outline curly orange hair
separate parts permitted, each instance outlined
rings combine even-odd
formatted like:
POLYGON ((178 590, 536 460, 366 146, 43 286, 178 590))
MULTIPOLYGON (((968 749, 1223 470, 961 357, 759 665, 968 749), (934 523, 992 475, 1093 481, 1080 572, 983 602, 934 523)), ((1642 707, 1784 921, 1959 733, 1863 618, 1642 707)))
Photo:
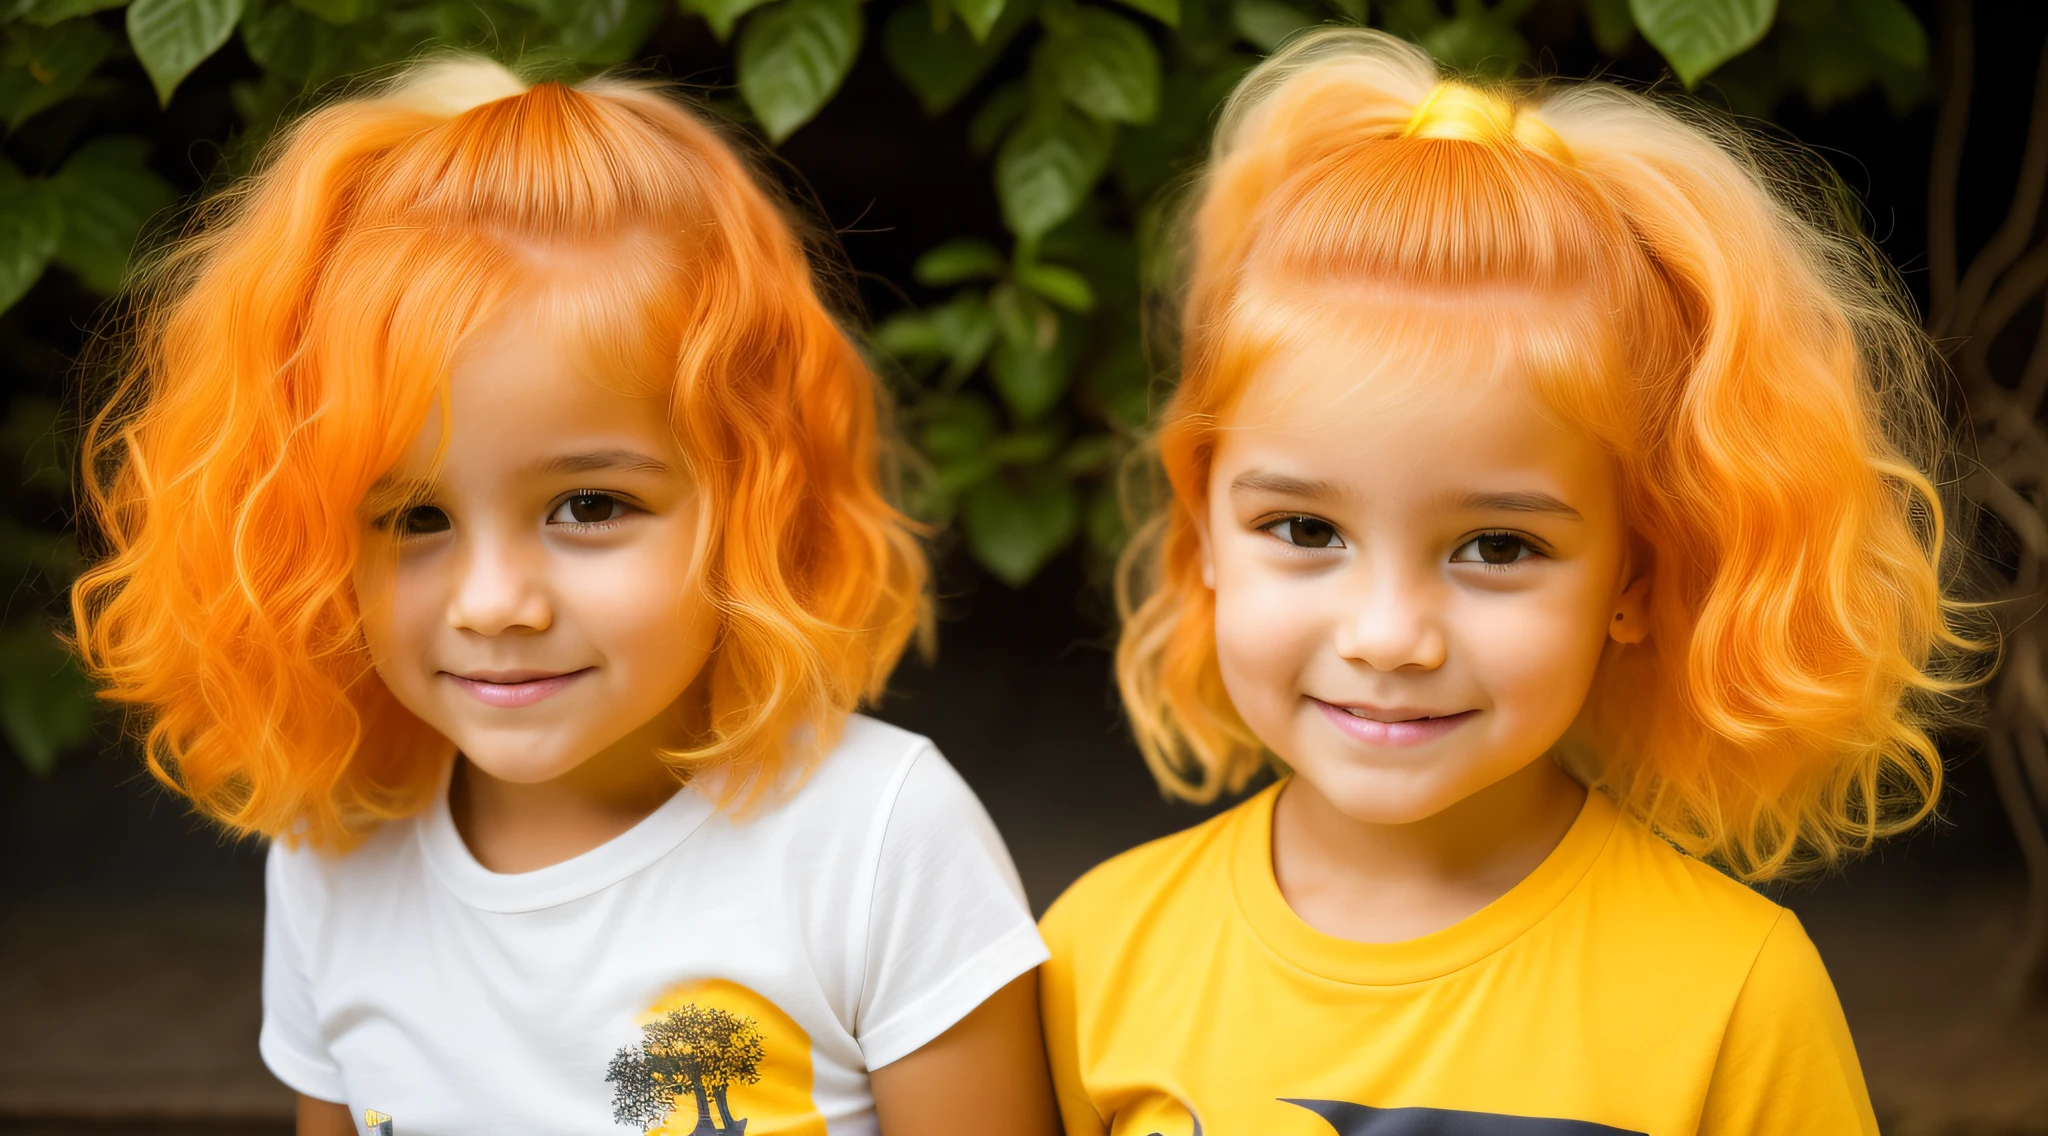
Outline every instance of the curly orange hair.
POLYGON ((1174 499, 1125 556, 1117 675, 1143 752, 1167 792, 1196 801, 1239 789, 1271 759, 1229 703, 1217 664, 1213 593, 1201 582, 1199 532, 1216 430, 1263 361, 1292 343, 1332 335, 1371 351, 1444 348, 1443 331, 1514 354, 1551 407, 1615 456, 1631 538, 1651 555, 1651 635, 1638 647, 1612 644, 1560 758, 1675 843, 1754 880, 1833 860, 1926 817, 1943 780, 1932 732, 1957 715, 1984 648, 1970 607, 1944 591, 1944 508, 1933 473, 1952 448, 1930 393, 1932 356, 1891 271, 1802 160, 1713 121, 1601 83, 1486 89, 1444 79, 1425 52, 1379 32, 1345 29, 1307 35, 1253 70, 1229 101, 1187 221, 1179 383, 1156 439, 1174 499), (1500 306, 1504 293, 1543 298, 1542 304, 1500 306))
POLYGON ((141 708, 150 770, 231 829, 345 846, 378 820, 416 812, 434 788, 449 743, 399 706, 370 668, 349 579, 357 551, 356 506, 427 418, 457 350, 535 276, 549 241, 610 241, 632 255, 580 304, 583 340, 608 357, 651 365, 707 511, 706 584, 722 633, 706 673, 711 732, 701 746, 665 756, 680 766, 737 765, 727 803, 777 784, 833 740, 850 710, 878 693, 924 613, 925 562, 913 526, 885 500, 886 466, 873 376, 822 300, 797 225, 714 128, 655 86, 613 78, 529 87, 492 62, 456 57, 418 65, 386 86, 309 113, 275 143, 262 169, 214 200, 146 276, 117 387, 85 438, 84 519, 108 547, 73 589, 76 646, 108 698, 141 708))

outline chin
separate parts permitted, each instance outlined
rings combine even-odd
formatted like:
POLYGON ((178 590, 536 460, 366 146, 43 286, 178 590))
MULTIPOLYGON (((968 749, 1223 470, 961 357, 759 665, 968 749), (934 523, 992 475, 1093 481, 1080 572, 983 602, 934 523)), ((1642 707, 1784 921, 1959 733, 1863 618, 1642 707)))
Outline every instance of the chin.
POLYGON ((487 742, 474 746, 462 745, 460 751, 464 758, 482 772, 497 780, 518 784, 535 784, 550 781, 567 773, 579 765, 585 755, 573 755, 552 749, 540 751, 525 747, 517 748, 493 746, 487 742))
POLYGON ((1417 769, 1330 769, 1330 763, 1312 762, 1293 766, 1295 774, 1310 785, 1339 812, 1360 823, 1378 825, 1405 825, 1425 820, 1456 804, 1465 794, 1417 769))

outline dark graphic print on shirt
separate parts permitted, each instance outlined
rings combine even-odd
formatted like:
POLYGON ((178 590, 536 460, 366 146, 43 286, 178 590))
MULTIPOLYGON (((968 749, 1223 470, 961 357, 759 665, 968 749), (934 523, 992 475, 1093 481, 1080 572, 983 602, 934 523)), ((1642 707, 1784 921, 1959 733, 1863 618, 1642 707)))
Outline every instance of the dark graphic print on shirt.
POLYGON ((1641 1136, 1645 1134, 1584 1121, 1426 1108, 1378 1108, 1339 1101, 1281 1098, 1322 1117, 1341 1136, 1641 1136))
POLYGON ((662 992, 634 1020, 638 1035, 614 1052, 604 1074, 611 1091, 612 1121, 644 1136, 826 1136, 826 1123, 813 1098, 812 1042, 806 1031, 771 999, 743 985, 722 978, 685 981, 662 992))
MULTIPOLYGON (((1298 1098, 1276 1098, 1283 1102, 1308 1110, 1325 1120, 1338 1136, 1642 1136, 1646 1134, 1583 1121, 1427 1108, 1377 1108, 1347 1102, 1298 1098)), ((1192 1130, 1190 1136, 1204 1136, 1202 1125, 1192 1108, 1182 1103, 1192 1130)), ((1163 1132, 1154 1130, 1147 1136, 1166 1136, 1163 1132)))

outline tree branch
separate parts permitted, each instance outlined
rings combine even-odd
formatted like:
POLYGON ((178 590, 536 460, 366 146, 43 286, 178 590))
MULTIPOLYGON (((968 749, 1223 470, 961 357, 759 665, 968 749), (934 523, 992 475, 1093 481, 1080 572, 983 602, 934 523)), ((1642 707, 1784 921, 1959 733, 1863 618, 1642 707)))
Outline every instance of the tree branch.
POLYGON ((2034 234, 2039 215, 2044 184, 2048 184, 2048 43, 2044 43, 2042 55, 2037 64, 2037 78, 2022 162, 2008 215, 2000 228, 1972 260, 1955 294, 1950 322, 1955 327, 1968 327, 1974 322, 1976 311, 1996 279, 2027 247, 2034 234))
POLYGON ((1970 0, 1951 0, 1943 6, 1943 76, 1945 83, 1932 153, 1929 186, 1929 228, 1928 239, 1930 304, 1929 331, 1938 340, 1948 333, 1957 289, 1958 259, 1956 234, 1957 192, 1962 154, 1967 131, 1973 82, 1973 24, 1970 0))

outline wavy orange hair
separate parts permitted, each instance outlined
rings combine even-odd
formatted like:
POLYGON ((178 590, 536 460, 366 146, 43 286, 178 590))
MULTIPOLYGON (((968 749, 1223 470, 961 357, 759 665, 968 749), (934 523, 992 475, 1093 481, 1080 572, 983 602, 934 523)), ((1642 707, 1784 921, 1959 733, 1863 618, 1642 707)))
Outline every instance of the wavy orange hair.
POLYGON ((1683 848, 1758 880, 1838 858, 1926 817, 1942 784, 1933 731, 1956 715, 1982 649, 1968 607, 1944 593, 1944 510, 1933 473, 1950 449, 1930 393, 1931 353, 1890 270, 1802 160, 1703 117, 1601 83, 1487 89, 1445 80, 1425 52, 1379 32, 1345 29, 1307 35, 1250 73, 1228 103, 1187 220, 1179 382, 1156 439, 1174 497, 1123 562, 1118 677, 1143 752, 1166 792, 1200 802, 1239 788, 1271 759, 1231 706, 1217 666, 1213 594, 1201 581, 1198 531, 1216 430, 1265 358, 1304 338, 1338 336, 1368 352, 1445 350, 1443 330, 1514 355, 1551 407, 1615 456, 1631 539, 1651 557, 1651 635, 1640 647, 1610 645, 1578 723, 1559 749, 1569 766, 1683 848), (1498 305, 1503 294, 1542 298, 1540 304, 1498 305))
POLYGON ((311 112, 279 139, 260 171, 211 202, 147 275, 116 390, 85 436, 84 519, 108 547, 73 589, 77 648, 110 699, 141 708, 149 769, 230 829, 345 846, 378 820, 416 812, 430 795, 450 745, 397 704, 370 667, 351 590, 359 502, 423 423, 463 342, 544 270, 531 252, 555 242, 613 242, 625 261, 570 307, 584 341, 606 359, 628 361, 667 391, 673 428, 706 504, 706 587, 723 625, 706 677, 712 731, 701 746, 666 756, 680 767, 738 765, 727 804, 775 785, 833 740, 850 710, 879 691, 923 614, 924 559, 912 525, 887 502, 874 378, 821 299, 798 228, 733 149, 701 118, 654 86, 612 78, 528 86, 492 62, 455 58, 421 64, 382 88, 311 112))

